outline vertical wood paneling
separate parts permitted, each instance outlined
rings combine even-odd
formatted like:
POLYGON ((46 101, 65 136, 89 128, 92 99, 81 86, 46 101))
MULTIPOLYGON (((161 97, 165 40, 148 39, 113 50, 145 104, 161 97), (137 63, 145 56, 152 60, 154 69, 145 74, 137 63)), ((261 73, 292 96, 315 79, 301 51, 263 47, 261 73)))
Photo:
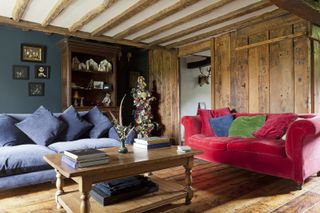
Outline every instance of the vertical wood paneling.
POLYGON ((230 34, 226 34, 216 38, 215 51, 215 61, 219 61, 220 62, 215 64, 215 83, 214 81, 215 87, 215 108, 219 108, 223 107, 230 106, 230 67, 231 63, 230 50, 230 34))
MULTIPOLYGON (((293 52, 293 43, 292 39, 287 39, 276 43, 270 44, 270 112, 294 112, 294 87, 293 52)), ((291 25, 280 28, 280 29, 270 30, 270 38, 274 38, 287 35, 292 34, 292 26, 291 25)))
POLYGON ((313 85, 314 83, 314 92, 313 90, 314 98, 314 112, 316 113, 320 113, 320 42, 316 41, 312 41, 313 43, 313 66, 314 80, 313 85))
MULTIPOLYGON (((249 85, 249 112, 269 112, 269 97, 270 93, 269 88, 269 49, 268 45, 262 45, 257 47, 251 48, 249 50, 249 80, 250 78, 249 85)), ((268 32, 264 32, 259 34, 253 35, 249 37, 249 44, 260 42, 268 39, 268 32)))
POLYGON ((235 47, 240 46, 247 45, 248 41, 247 36, 237 36, 237 32, 231 32, 231 51, 232 67, 230 71, 231 73, 231 94, 230 107, 235 109, 240 112, 248 112, 248 97, 249 99, 248 93, 249 89, 248 72, 248 51, 247 49, 239 51, 234 51, 235 47))
MULTIPOLYGON (((310 47, 309 41, 306 37, 294 38, 294 72, 295 78, 294 76, 295 82, 294 80, 295 86, 295 102, 294 104, 295 108, 295 112, 299 113, 304 112, 311 112, 310 92, 311 90, 310 71, 308 55, 308 51, 310 47)), ((294 24, 294 32, 307 32, 307 27, 306 23, 294 24)))
POLYGON ((211 108, 213 109, 215 106, 215 75, 216 71, 215 70, 215 38, 213 38, 212 37, 210 50, 211 54, 211 83, 212 81, 211 86, 211 108))
POLYGON ((177 144, 179 140, 180 125, 179 123, 180 119, 180 115, 179 111, 180 107, 179 100, 179 80, 178 59, 176 50, 157 49, 153 49, 149 51, 149 75, 150 89, 155 89, 157 94, 159 94, 159 110, 160 122, 164 127, 163 135, 169 137, 174 138, 177 144))

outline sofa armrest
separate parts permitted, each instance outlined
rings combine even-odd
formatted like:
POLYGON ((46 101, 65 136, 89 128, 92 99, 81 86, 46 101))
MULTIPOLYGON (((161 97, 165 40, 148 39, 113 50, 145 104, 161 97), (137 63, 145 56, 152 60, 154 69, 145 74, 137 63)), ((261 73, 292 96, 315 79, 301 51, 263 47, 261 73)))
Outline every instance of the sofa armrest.
POLYGON ((187 145, 188 145, 188 141, 189 137, 196 134, 200 134, 201 132, 201 121, 200 116, 183 116, 181 122, 183 124, 184 128, 184 144, 187 145))
POLYGON ((285 145, 286 151, 288 158, 294 162, 294 169, 296 180, 300 180, 302 183, 306 176, 307 177, 319 171, 320 171, 320 166, 319 162, 320 158, 320 116, 316 116, 310 119, 305 119, 296 121, 291 124, 287 132, 287 137, 285 145))

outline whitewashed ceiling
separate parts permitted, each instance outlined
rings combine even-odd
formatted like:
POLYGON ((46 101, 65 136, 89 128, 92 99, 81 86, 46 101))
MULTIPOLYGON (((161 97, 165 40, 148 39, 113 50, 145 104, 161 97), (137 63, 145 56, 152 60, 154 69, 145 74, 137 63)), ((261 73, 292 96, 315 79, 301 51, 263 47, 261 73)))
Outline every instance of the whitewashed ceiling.
POLYGON ((71 35, 99 40, 144 47, 149 47, 155 45, 171 47, 179 47, 196 41, 198 38, 203 40, 218 34, 220 29, 226 28, 239 22, 243 22, 255 19, 268 14, 276 13, 279 9, 267 0, 0 0, 0 24, 6 24, 33 30, 40 30, 67 35, 71 35), (76 27, 75 23, 79 23, 76 27))

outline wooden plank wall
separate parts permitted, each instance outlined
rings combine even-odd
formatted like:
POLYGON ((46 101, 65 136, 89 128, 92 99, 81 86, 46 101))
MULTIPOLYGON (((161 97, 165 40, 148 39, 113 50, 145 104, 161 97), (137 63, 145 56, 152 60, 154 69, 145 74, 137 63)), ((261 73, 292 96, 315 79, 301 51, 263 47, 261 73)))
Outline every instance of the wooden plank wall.
POLYGON ((212 79, 214 83, 212 94, 214 94, 213 108, 218 108, 228 106, 235 109, 240 112, 293 112, 302 113, 311 112, 311 97, 310 93, 311 83, 309 60, 309 53, 308 49, 309 43, 307 36, 302 36, 291 38, 286 38, 277 42, 268 42, 272 39, 308 31, 308 22, 291 15, 286 15, 279 18, 267 21, 263 23, 226 34, 220 36, 215 39, 214 58, 214 67, 215 71, 212 79), (245 46, 262 42, 266 44, 255 46, 245 46))
POLYGON ((170 50, 157 48, 155 49, 149 50, 149 79, 150 89, 154 90, 159 95, 158 99, 159 105, 159 110, 158 111, 160 122, 163 126, 163 130, 162 135, 175 139, 175 143, 179 143, 180 123, 180 106, 179 102, 180 98, 179 89, 179 77, 178 58, 178 54, 177 50, 173 49, 170 50))
POLYGON ((313 76, 312 76, 314 80, 313 83, 312 81, 314 90, 312 94, 314 98, 314 112, 316 113, 320 113, 320 27, 316 26, 312 26, 311 39, 311 49, 312 51, 311 64, 313 71, 313 76))

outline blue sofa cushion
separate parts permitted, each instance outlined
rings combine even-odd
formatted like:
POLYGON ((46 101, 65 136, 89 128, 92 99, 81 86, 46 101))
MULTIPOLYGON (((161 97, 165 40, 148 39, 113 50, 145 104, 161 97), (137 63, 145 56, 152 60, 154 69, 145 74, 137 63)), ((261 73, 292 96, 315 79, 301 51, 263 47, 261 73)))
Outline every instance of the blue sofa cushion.
POLYGON ((44 107, 40 106, 34 113, 15 125, 22 131, 37 144, 41 145, 46 146, 53 142, 57 137, 62 130, 66 127, 64 123, 58 119, 49 111, 44 107))
POLYGON ((216 136, 221 137, 226 137, 228 136, 228 132, 231 125, 233 121, 233 115, 231 114, 229 114, 227 115, 214 118, 210 118, 209 121, 212 129, 216 136))
MULTIPOLYGON (((110 129, 108 135, 109 138, 112 138, 118 141, 120 141, 120 139, 118 134, 115 128, 113 127, 111 128, 110 129)), ((136 138, 136 133, 134 130, 130 132, 125 141, 126 144, 133 144, 134 140, 135 136, 136 138)))
POLYGON ((33 143, 22 131, 15 126, 15 124, 19 121, 9 116, 1 113, 0 118, 0 147, 5 146, 13 146, 21 144, 28 144, 33 143))
POLYGON ((108 132, 109 130, 112 126, 112 124, 108 118, 100 111, 98 107, 94 106, 87 114, 84 115, 84 119, 93 124, 93 128, 90 130, 89 135, 90 138, 99 138, 105 136, 108 132))
POLYGON ((48 147, 52 150, 59 153, 63 152, 66 150, 71 150, 86 149, 90 148, 97 149, 102 148, 117 147, 120 145, 118 141, 114 139, 109 138, 105 138, 93 139, 87 138, 85 139, 81 139, 73 141, 71 141, 57 142, 50 145, 48 147))
POLYGON ((13 146, 9 146, 0 148, 0 176, 6 176, 35 171, 43 170, 52 168, 43 160, 43 156, 49 154, 54 154, 55 152, 44 146, 39 145, 35 144, 25 144, 23 145, 13 146))
POLYGON ((89 123, 80 117, 78 113, 73 106, 71 106, 65 110, 59 117, 60 119, 64 121, 67 125, 66 129, 62 132, 60 138, 59 136, 59 141, 70 141, 78 139, 83 135, 88 132, 91 127, 92 129, 92 124, 89 123))

